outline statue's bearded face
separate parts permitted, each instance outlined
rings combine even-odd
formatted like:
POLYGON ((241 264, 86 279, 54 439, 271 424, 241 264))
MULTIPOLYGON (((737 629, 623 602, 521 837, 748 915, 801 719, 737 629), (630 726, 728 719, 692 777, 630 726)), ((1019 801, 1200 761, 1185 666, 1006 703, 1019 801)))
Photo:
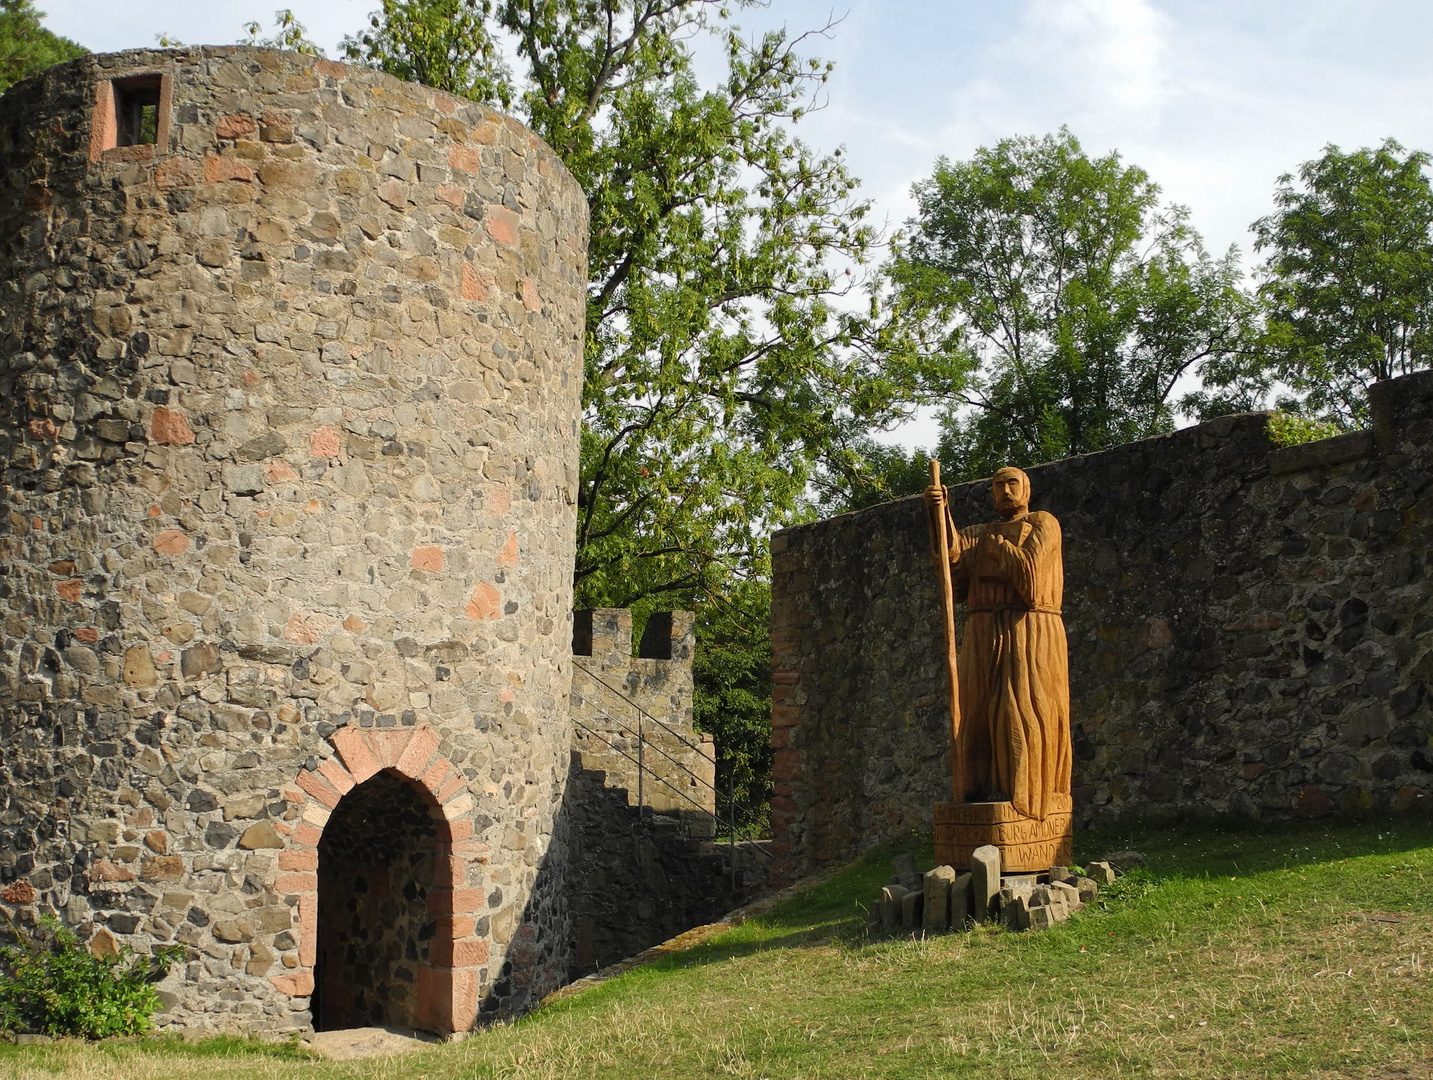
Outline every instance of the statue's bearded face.
POLYGON ((1004 468, 996 472, 992 480, 992 497, 997 512, 1003 517, 1008 519, 1024 512, 1028 509, 1030 488, 1027 476, 1020 470, 1012 468, 1004 468))

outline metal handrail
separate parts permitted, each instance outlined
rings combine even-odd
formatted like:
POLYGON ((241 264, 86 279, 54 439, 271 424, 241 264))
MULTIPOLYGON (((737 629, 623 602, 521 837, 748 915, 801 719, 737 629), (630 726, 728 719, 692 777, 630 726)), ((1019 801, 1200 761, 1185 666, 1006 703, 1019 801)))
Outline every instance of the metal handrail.
MULTIPOLYGON (((708 782, 699 775, 695 773, 680 761, 664 751, 656 742, 649 743, 654 750, 660 754, 670 762, 693 779, 697 783, 713 791, 713 793, 719 793, 714 784, 708 782)), ((636 759, 641 766, 641 760, 640 756, 642 752, 641 748, 649 744, 641 731, 640 724, 637 733, 639 741, 639 758, 636 759)), ((614 719, 609 716, 609 720, 614 719)), ((692 749, 698 749, 696 746, 692 749)), ((691 746, 688 742, 686 745, 691 746)))
POLYGON ((577 661, 574 656, 573 665, 588 674, 592 679, 629 704, 646 718, 651 720, 667 731, 685 745, 694 750, 700 750, 699 744, 688 741, 675 727, 650 713, 614 686, 603 679, 591 669, 577 661))
MULTIPOLYGON (((737 844, 737 835, 741 833, 741 838, 749 844, 757 845, 757 850, 763 854, 768 858, 776 858, 770 851, 761 846, 761 842, 756 838, 743 829, 739 829, 734 814, 731 819, 724 819, 720 814, 712 814, 712 818, 716 818, 716 824, 723 825, 727 825, 727 829, 731 829, 732 845, 737 844)), ((619 746, 614 746, 603 737, 602 732, 596 731, 578 719, 573 718, 572 722, 579 728, 593 736, 610 751, 614 751, 630 761, 635 762, 638 767, 638 775, 641 779, 642 771, 642 762, 640 758, 635 758, 629 753, 625 751, 619 746)), ((704 814, 707 812, 705 806, 701 804, 676 785, 662 778, 653 771, 652 778, 660 784, 664 784, 673 791, 698 809, 704 814)), ((712 784, 706 784, 706 781, 702 781, 701 776, 696 776, 699 782, 712 789, 712 792, 716 793, 716 785, 712 784)), ((638 816, 641 816, 642 812, 641 796, 639 796, 638 803, 638 816)), ((691 769, 687 769, 678 762, 678 764, 686 772, 691 773, 691 769)))
MULTIPOLYGON (((651 720, 687 747, 700 752, 700 746, 689 741, 671 725, 652 714, 616 687, 604 680, 590 668, 579 662, 574 655, 573 665, 587 674, 597 683, 628 704, 642 716, 651 720)), ((718 815, 712 814, 719 823, 728 824, 733 844, 738 831, 747 842, 758 843, 748 832, 739 829, 735 823, 734 787, 729 793, 729 805, 732 809, 731 822, 724 822, 718 815)), ((720 794, 714 783, 709 783, 653 743, 653 748, 700 784, 711 790, 714 795, 720 794)), ((642 804, 641 789, 643 781, 643 770, 642 753, 646 743, 638 720, 639 757, 635 759, 638 766, 639 800, 639 816, 642 804)), ((629 756, 598 735, 603 743, 632 760, 629 756)), ((654 777, 676 792, 675 787, 654 773, 654 777)), ((705 811, 705 807, 701 807, 683 793, 679 793, 705 811)), ((578 725, 591 732, 585 725, 578 725)))

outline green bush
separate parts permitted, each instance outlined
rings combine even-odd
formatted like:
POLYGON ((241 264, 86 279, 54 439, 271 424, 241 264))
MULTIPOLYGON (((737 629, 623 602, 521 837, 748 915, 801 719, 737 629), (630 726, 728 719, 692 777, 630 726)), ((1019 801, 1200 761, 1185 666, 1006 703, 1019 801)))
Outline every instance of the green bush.
POLYGON ((1267 426, 1267 432, 1271 442, 1278 447, 1292 446, 1334 437, 1344 433, 1342 428, 1331 422, 1313 420, 1277 410, 1270 415, 1267 426))
POLYGON ((0 949, 0 1028, 12 1031, 97 1038, 145 1033, 152 1028, 151 1017, 161 1004, 153 985, 184 957, 183 946, 161 946, 148 956, 137 955, 126 945, 117 956, 96 957, 88 951, 75 933, 51 916, 42 916, 33 932, 22 931, 11 918, 8 929, 19 943, 0 949))

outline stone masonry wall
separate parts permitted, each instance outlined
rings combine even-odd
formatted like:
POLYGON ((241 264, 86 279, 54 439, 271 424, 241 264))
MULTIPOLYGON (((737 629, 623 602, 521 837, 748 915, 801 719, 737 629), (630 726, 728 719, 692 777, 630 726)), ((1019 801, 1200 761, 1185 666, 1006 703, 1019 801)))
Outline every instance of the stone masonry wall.
MULTIPOLYGON (((1375 429, 1293 448, 1271 449, 1264 413, 1227 417, 1161 437, 1034 468, 1032 508, 1052 511, 1062 524, 1066 578, 1064 614, 1069 637, 1077 824, 1120 817, 1264 818, 1367 810, 1382 813, 1426 805, 1433 785, 1433 576, 1433 372, 1378 384, 1371 397, 1375 429)), ((782 880, 842 861, 871 844, 930 829, 931 803, 949 798, 947 720, 939 609, 922 502, 918 496, 780 533, 772 537, 775 789, 772 815, 782 880)), ((986 481, 952 488, 953 513, 960 525, 992 518, 986 481)))
POLYGON ((579 610, 574 617, 573 726, 572 772, 564 814, 572 829, 571 909, 574 977, 625 958, 730 911, 764 886, 768 858, 759 845, 737 844, 733 877, 731 846, 711 843, 716 831, 715 752, 712 737, 693 728, 693 682, 694 618, 691 612, 660 612, 650 615, 634 658, 631 613, 624 609, 579 610))
POLYGON ((574 721, 573 746, 580 768, 605 772, 608 787, 626 789, 635 808, 640 790, 645 808, 678 821, 684 834, 708 838, 714 834, 715 794, 715 751, 711 735, 694 730, 692 656, 695 643, 694 618, 691 612, 658 612, 650 616, 636 657, 632 655, 632 614, 627 609, 587 609, 574 615, 574 664, 571 706, 574 721), (639 785, 637 763, 639 726, 645 747, 641 756, 645 776, 639 785))
POLYGON ((402 780, 426 808, 432 846, 431 938, 414 964, 411 1014, 420 1026, 449 1031, 519 1011, 559 984, 569 964, 563 837, 555 819, 569 771, 570 617, 586 237, 584 195, 551 150, 516 122, 467 101, 328 60, 249 48, 196 48, 83 57, 14 86, 0 105, 0 879, 0 899, 23 920, 54 910, 102 949, 180 940, 195 957, 162 985, 167 1027, 281 1032, 308 1026, 317 952, 320 837, 347 793, 382 772, 402 780), (158 93, 157 143, 126 146, 116 104, 139 86, 158 93))

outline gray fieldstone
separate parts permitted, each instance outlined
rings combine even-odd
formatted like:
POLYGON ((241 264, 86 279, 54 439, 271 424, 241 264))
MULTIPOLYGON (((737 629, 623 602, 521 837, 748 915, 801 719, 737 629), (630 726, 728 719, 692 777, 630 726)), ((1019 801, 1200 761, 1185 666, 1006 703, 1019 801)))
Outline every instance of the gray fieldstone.
POLYGON ((280 849, 284 847, 284 842, 270 822, 262 821, 249 826, 240 837, 238 843, 239 847, 247 850, 270 849, 280 849))
POLYGON ((1102 856, 1102 861, 1108 864, 1119 874, 1123 874, 1135 869, 1144 867, 1146 861, 1143 853, 1131 850, 1122 850, 1108 853, 1102 856))
POLYGON ((893 859, 893 864, 896 882, 908 890, 915 890, 921 886, 921 875, 916 871, 913 858, 910 854, 900 854, 893 859))
POLYGON ((1051 894, 1062 896, 1069 910, 1077 910, 1084 906, 1078 888, 1067 882, 1051 882, 1050 887, 1051 894))
POLYGON ((1029 908, 1027 913, 1028 929, 1037 931, 1050 929, 1068 919, 1068 913, 1062 901, 1029 908))
POLYGON ((243 496, 256 495, 263 491, 265 486, 265 475, 261 465, 225 465, 222 470, 224 487, 233 494, 243 496))
POLYGON ((923 929, 928 933, 945 932, 951 928, 951 897, 952 887, 957 878, 955 870, 947 865, 929 870, 923 877, 924 900, 923 905, 923 929))
POLYGON ((958 875, 951 884, 950 893, 950 928, 957 931, 964 931, 972 919, 972 875, 968 872, 958 875))
POLYGON ((921 930, 923 922, 923 906, 924 894, 923 890, 909 890, 901 899, 901 928, 906 931, 921 930))
POLYGON ((1086 875, 1098 884, 1103 885, 1112 884, 1116 878, 1116 874, 1113 868, 1107 862, 1099 861, 1093 861, 1085 865, 1086 875))
POLYGON ((893 931, 901 928, 904 914, 904 900, 908 891, 902 886, 894 884, 883 887, 880 903, 880 917, 882 927, 888 931, 893 931))
POLYGON ((1029 930, 1031 923, 1029 897, 1027 893, 1011 890, 1009 896, 1003 895, 999 898, 999 917, 1004 926, 1011 931, 1020 931, 1029 930))
POLYGON ((972 916, 975 922, 985 922, 990 916, 991 904, 999 893, 1001 886, 1000 853, 998 848, 991 844, 975 849, 971 857, 972 916))

